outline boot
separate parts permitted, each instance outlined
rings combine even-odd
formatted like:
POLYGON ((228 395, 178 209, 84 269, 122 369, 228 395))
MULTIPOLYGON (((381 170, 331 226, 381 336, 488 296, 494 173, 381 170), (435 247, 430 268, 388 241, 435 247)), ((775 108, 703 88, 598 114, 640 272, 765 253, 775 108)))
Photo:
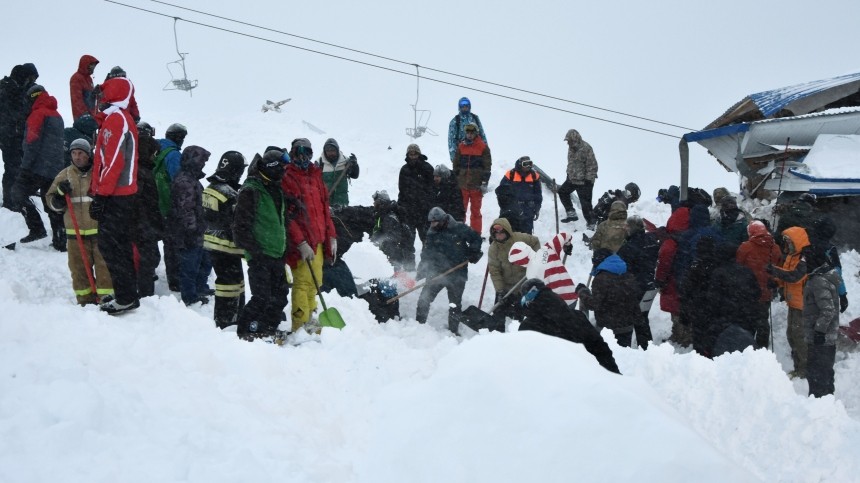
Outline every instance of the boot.
POLYGON ((62 230, 54 230, 52 238, 52 247, 56 250, 60 252, 67 252, 67 238, 65 232, 62 230))
POLYGON ((100 304, 100 310, 105 312, 111 315, 118 315, 139 308, 140 306, 139 300, 134 300, 128 304, 121 304, 116 301, 116 299, 112 299, 111 301, 104 303, 100 304))
POLYGON ((26 236, 20 239, 20 243, 28 243, 48 237, 46 231, 43 229, 41 232, 37 231, 32 231, 26 236))
POLYGON ((573 222, 578 220, 578 217, 575 210, 571 209, 566 211, 566 217, 561 219, 560 221, 565 223, 569 222, 573 222))
POLYGON ((459 329, 461 313, 460 309, 456 307, 450 307, 448 313, 448 328, 455 336, 459 336, 459 329))

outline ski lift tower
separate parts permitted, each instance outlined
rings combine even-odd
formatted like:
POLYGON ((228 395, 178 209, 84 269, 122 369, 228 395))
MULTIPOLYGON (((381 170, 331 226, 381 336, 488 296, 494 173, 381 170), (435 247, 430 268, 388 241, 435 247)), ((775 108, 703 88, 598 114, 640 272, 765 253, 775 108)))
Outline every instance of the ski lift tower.
POLYGON ((176 90, 187 91, 192 96, 191 90, 198 86, 198 80, 188 80, 185 65, 185 57, 189 53, 182 53, 179 51, 177 30, 176 25, 179 19, 178 17, 174 17, 174 34, 176 51, 179 56, 179 60, 167 63, 166 67, 172 79, 164 86, 163 90, 176 90), (177 65, 181 71, 181 77, 174 73, 174 69, 171 69, 171 65, 177 65))
POLYGON ((411 106, 413 110, 414 120, 413 127, 405 130, 407 135, 414 139, 421 137, 425 133, 429 133, 430 135, 437 136, 435 132, 427 127, 431 114, 431 110, 418 110, 418 104, 420 84, 420 74, 418 64, 414 64, 416 68, 416 102, 411 106))

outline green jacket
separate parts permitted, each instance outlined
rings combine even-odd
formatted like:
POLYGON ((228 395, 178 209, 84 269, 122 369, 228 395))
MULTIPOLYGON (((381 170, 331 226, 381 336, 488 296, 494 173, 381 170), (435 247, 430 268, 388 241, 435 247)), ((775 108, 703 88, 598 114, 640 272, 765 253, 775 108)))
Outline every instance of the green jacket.
POLYGON ((273 258, 282 258, 286 252, 285 205, 284 195, 278 184, 269 189, 258 179, 250 176, 244 183, 239 193, 233 228, 234 241, 240 247, 244 249, 248 260, 252 259, 252 253, 259 252, 273 258))

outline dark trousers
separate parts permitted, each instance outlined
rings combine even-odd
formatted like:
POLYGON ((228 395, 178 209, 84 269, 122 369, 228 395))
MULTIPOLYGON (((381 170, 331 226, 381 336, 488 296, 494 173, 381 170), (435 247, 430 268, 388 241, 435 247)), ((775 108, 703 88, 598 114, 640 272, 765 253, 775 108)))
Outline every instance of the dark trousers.
POLYGON ((455 306, 449 309, 448 320, 449 330, 456 334, 458 333, 459 321, 459 317, 462 311, 461 307, 462 297, 467 279, 466 267, 444 277, 440 280, 426 284, 420 294, 417 306, 416 319, 419 323, 425 323, 429 314, 430 305, 443 288, 447 290, 449 305, 453 304, 455 306))
POLYGON ((136 209, 133 196, 110 196, 105 198, 104 210, 99 221, 99 229, 98 246, 108 268, 113 284, 116 302, 122 305, 130 304, 139 298, 137 286, 138 280, 134 264, 133 245, 133 237, 134 227, 137 222, 134 217, 136 209))
POLYGON ((650 326, 649 313, 657 292, 656 288, 646 291, 640 300, 640 304, 641 318, 634 322, 634 331, 636 335, 637 344, 644 349, 647 349, 648 343, 652 341, 653 338, 650 326))
POLYGON ((758 302, 754 309, 754 326, 755 348, 769 348, 770 328, 770 322, 769 318, 770 314, 770 301, 765 302, 758 302))
POLYGON ((580 201, 583 216, 588 224, 594 223, 592 211, 593 209, 592 200, 594 181, 587 181, 582 184, 574 184, 567 180, 558 188, 559 198, 566 211, 570 211, 574 210, 571 195, 575 191, 580 201))
POLYGON ((163 241, 164 257, 165 267, 169 289, 176 292, 180 286, 179 271, 180 273, 180 259, 179 255, 180 249, 170 235, 166 235, 163 241))
POLYGON ((46 230, 43 223, 38 209, 30 198, 32 196, 38 194, 42 195, 43 206, 45 206, 44 195, 50 187, 52 180, 39 176, 27 170, 20 170, 12 187, 9 202, 6 206, 10 210, 18 212, 22 214, 30 234, 45 234, 46 230))
POLYGON ((196 246, 189 248, 183 248, 179 250, 180 266, 179 274, 180 284, 180 290, 182 301, 186 304, 191 304, 199 300, 202 290, 208 289, 208 278, 212 268, 209 253, 200 246, 196 246))
POLYGON ((4 171, 2 177, 2 190, 3 204, 8 205, 11 200, 11 192, 19 171, 23 155, 22 140, 15 139, 7 146, 2 149, 2 155, 4 166, 4 171))
POLYGON ((821 397, 835 392, 835 388, 834 382, 835 374, 834 366, 836 349, 835 345, 820 345, 808 344, 807 357, 806 375, 809 386, 809 396, 821 397))
POLYGON ((251 298, 241 311, 238 320, 237 334, 241 337, 253 333, 264 335, 272 335, 277 328, 281 320, 281 315, 287 304, 289 289, 287 282, 284 261, 279 258, 263 256, 252 257, 248 264, 248 280, 251 291, 251 298))
POLYGON ((139 264, 137 276, 139 297, 146 297, 154 295, 155 276, 155 272, 161 260, 161 255, 158 248, 158 240, 138 240, 136 244, 139 256, 139 264))
POLYGON ((245 306, 245 289, 244 274, 242 268, 242 255, 232 254, 214 250, 210 250, 209 254, 216 277, 215 282, 215 295, 214 318, 217 327, 221 329, 236 324, 239 312, 245 306))
POLYGON ((323 292, 328 292, 335 289, 338 294, 343 297, 350 297, 359 295, 350 267, 339 257, 334 264, 325 263, 323 266, 323 280, 320 289, 323 292))

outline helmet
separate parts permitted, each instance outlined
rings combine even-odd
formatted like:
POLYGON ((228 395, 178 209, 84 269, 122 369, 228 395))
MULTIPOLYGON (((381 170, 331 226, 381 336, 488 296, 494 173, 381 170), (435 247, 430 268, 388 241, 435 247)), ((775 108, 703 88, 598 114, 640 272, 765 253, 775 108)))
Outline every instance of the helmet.
POLYGON ((434 176, 438 176, 444 179, 449 177, 451 172, 449 168, 442 164, 440 164, 434 167, 434 176))
POLYGON ((26 97, 32 101, 41 94, 45 92, 45 88, 38 84, 33 84, 26 92, 26 97))
POLYGON ((428 221, 432 223, 433 222, 441 222, 446 220, 448 215, 443 209, 437 206, 431 209, 428 214, 428 221))
POLYGON ((806 193, 801 194, 798 199, 798 201, 804 201, 810 204, 815 204, 817 200, 817 196, 815 194, 806 192, 806 193))
POLYGON ((221 179, 225 181, 238 180, 241 176, 247 166, 245 162, 245 157, 237 151, 227 151, 221 156, 214 174, 221 179))
POLYGON ((137 124, 137 128, 140 135, 148 137, 155 137, 155 130, 149 123, 145 122, 140 122, 137 124))
POLYGON ((471 105, 471 104, 470 100, 466 97, 463 97, 459 99, 458 104, 458 108, 469 107, 470 109, 471 105))
POLYGON ((289 158, 284 152, 277 150, 268 150, 257 163, 257 167, 261 175, 262 175, 268 180, 274 182, 280 181, 284 174, 285 166, 288 162, 289 158))
POLYGON ((626 190, 625 196, 628 200, 628 204, 636 201, 640 198, 641 194, 639 186, 632 182, 625 185, 625 192, 626 190))
POLYGON ((167 129, 165 134, 166 138, 177 143, 177 144, 181 145, 187 135, 187 128, 183 125, 179 123, 172 123, 167 129))
POLYGON ((126 77, 127 75, 125 71, 119 66, 114 66, 109 72, 105 78, 110 79, 116 77, 126 77))

